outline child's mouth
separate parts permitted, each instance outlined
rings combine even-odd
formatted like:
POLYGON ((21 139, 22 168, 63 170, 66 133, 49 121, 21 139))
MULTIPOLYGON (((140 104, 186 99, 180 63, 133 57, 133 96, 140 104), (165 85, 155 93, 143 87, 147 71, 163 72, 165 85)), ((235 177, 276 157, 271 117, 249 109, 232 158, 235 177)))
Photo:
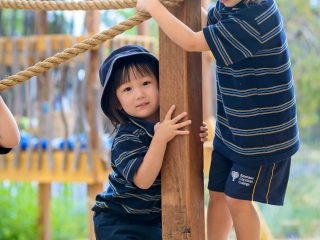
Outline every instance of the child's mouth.
POLYGON ((137 108, 144 107, 148 105, 150 103, 144 102, 146 103, 142 103, 138 105, 137 104, 137 108))

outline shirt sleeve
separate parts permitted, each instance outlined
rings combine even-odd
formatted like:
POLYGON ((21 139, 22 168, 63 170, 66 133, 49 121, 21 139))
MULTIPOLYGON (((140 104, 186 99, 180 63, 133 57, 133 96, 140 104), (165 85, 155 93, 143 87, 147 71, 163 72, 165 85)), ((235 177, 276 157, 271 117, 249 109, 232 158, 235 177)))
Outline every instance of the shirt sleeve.
POLYGON ((115 138, 113 145, 112 152, 112 158, 111 163, 113 168, 117 171, 125 178, 127 182, 132 183, 134 175, 141 164, 148 149, 148 146, 145 146, 141 140, 136 136, 131 134, 123 134, 119 137, 115 138))
POLYGON ((234 17, 223 19, 214 24, 209 25, 203 29, 204 35, 207 42, 216 60, 218 66, 228 66, 238 62, 249 57, 253 56, 256 52, 262 48, 262 44, 258 26, 253 19, 252 21, 234 17))
POLYGON ((211 6, 208 10, 207 22, 207 26, 209 26, 215 24, 218 20, 216 9, 213 5, 212 8, 211 6))
POLYGON ((0 146, 0 154, 6 154, 10 152, 11 150, 11 148, 4 148, 0 146))

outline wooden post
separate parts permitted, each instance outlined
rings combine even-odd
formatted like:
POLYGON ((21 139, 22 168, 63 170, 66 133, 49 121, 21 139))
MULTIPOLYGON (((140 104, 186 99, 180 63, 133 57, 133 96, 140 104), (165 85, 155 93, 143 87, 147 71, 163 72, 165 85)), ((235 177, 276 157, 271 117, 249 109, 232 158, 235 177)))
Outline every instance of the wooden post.
MULTIPOLYGON (((50 216, 51 208, 50 204, 51 198, 51 183, 39 183, 38 190, 39 214, 39 218, 38 220, 41 227, 40 232, 40 240, 51 240, 51 223, 50 216)), ((37 84, 38 92, 38 101, 42 104, 48 104, 49 98, 49 91, 50 91, 48 78, 46 78, 47 74, 39 76, 38 85, 37 84)), ((43 11, 36 12, 35 22, 35 26, 36 34, 48 34, 48 29, 47 12, 43 11)), ((41 123, 45 123, 47 119, 45 113, 41 110, 41 106, 39 106, 40 114, 39 118, 41 123)), ((45 136, 46 134, 46 128, 45 124, 40 124, 40 137, 45 136)), ((39 148, 40 153, 38 154, 42 154, 39 148)), ((43 58, 42 56, 39 58, 43 58)), ((40 164, 38 167, 43 163, 40 164)))
MULTIPOLYGON (((98 72, 100 61, 99 54, 99 50, 91 50, 87 68, 86 78, 87 84, 87 103, 86 107, 87 117, 90 128, 90 136, 89 138, 92 149, 92 159, 99 155, 99 136, 98 136, 96 120, 97 114, 97 104, 96 97, 98 93, 99 84, 98 79, 98 72)), ((89 239, 91 240, 95 239, 94 229, 93 224, 93 212, 90 210, 94 201, 95 197, 97 193, 103 191, 103 183, 97 183, 88 184, 88 217, 89 235, 89 239)), ((94 33, 98 32, 100 24, 100 15, 99 11, 91 11, 87 12, 86 25, 88 33, 94 33)), ((96 159, 93 159, 93 171, 98 173, 98 167, 96 159)))
MULTIPOLYGON (((199 138, 199 129, 202 122, 202 112, 201 81, 202 77, 201 70, 201 53, 187 53, 173 43, 161 32, 160 37, 160 114, 162 119, 172 104, 176 105, 176 114, 184 111, 188 111, 188 117, 193 121, 190 128, 190 136, 176 137, 168 146, 165 159, 162 170, 162 213, 163 235, 163 240, 178 240, 182 239, 199 240, 205 240, 204 221, 203 162, 202 145, 199 138)), ((201 30, 201 1, 189 0, 185 0, 183 4, 173 10, 174 14, 194 30, 201 30)))
POLYGON ((43 183, 39 183, 38 188, 39 209, 39 219, 38 219, 40 227, 40 239, 43 240, 50 240, 51 238, 51 222, 50 220, 51 216, 50 212, 51 206, 51 184, 43 183))

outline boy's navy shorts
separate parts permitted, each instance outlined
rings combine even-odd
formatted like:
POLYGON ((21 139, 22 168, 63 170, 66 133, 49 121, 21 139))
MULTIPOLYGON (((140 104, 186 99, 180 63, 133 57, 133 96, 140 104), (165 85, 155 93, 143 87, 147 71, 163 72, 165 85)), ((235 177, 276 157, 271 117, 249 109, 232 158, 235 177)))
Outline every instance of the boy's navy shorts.
POLYGON ((216 151, 212 151, 212 159, 210 168, 208 188, 210 191, 223 192, 228 196, 237 199, 253 201, 275 205, 283 205, 285 195, 290 171, 291 158, 285 159, 279 162, 267 165, 263 165, 256 167, 250 167, 238 164, 233 162, 216 151))
POLYGON ((142 219, 131 219, 124 215, 115 213, 116 212, 105 210, 107 211, 103 211, 95 212, 93 220, 94 222, 94 227, 96 238, 96 240, 161 240, 162 236, 161 219, 155 220, 150 221, 142 219))

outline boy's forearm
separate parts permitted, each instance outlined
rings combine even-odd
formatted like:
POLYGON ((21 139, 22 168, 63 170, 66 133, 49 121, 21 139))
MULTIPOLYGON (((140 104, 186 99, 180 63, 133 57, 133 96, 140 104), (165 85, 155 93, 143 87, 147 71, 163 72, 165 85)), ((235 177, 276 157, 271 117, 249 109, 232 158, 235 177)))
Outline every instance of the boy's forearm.
POLYGON ((148 150, 143 160, 135 175, 133 180, 134 182, 139 188, 146 189, 150 188, 159 174, 160 170, 162 166, 164 156, 167 144, 163 141, 159 141, 155 136, 152 140, 148 150))
POLYGON ((207 10, 203 7, 201 7, 201 19, 202 27, 206 26, 207 22, 208 14, 207 10))
POLYGON ((0 146, 4 147, 11 148, 15 146, 19 143, 19 139, 20 137, 18 128, 15 120, 10 111, 5 104, 2 98, 0 96, 0 146))
POLYGON ((170 39, 185 50, 188 51, 204 51, 209 49, 203 41, 199 41, 199 37, 203 37, 202 31, 198 32, 195 32, 174 16, 159 2, 155 0, 154 4, 150 4, 149 8, 147 9, 151 16, 156 20, 160 27, 170 39))

